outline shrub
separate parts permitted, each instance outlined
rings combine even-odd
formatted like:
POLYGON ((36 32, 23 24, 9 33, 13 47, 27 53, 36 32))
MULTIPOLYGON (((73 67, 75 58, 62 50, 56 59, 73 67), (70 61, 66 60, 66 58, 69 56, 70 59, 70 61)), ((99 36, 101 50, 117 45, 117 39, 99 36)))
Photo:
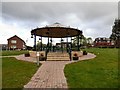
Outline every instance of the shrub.
POLYGON ((87 51, 83 51, 83 55, 87 55, 87 51))
POLYGON ((23 55, 25 55, 25 57, 30 57, 30 55, 31 54, 27 53, 23 55))
POLYGON ((73 54, 75 55, 73 56, 78 57, 78 54, 76 53, 73 54))

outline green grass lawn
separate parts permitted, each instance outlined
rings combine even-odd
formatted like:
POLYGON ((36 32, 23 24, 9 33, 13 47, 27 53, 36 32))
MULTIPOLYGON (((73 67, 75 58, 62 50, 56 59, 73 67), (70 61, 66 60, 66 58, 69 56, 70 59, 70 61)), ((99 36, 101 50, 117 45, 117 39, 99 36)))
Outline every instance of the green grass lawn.
POLYGON ((28 83, 30 79, 34 74, 37 70, 38 68, 36 65, 36 64, 28 62, 16 60, 15 58, 9 57, 10 58, 6 57, 4 58, 2 58, 2 87, 5 88, 23 88, 24 85, 28 83))
POLYGON ((26 51, 19 51, 14 50, 10 51, 2 51, 2 56, 6 56, 17 55, 28 53, 28 51, 24 50, 26 51))
POLYGON ((66 65, 64 70, 66 78, 67 78, 67 80, 69 88, 118 88, 118 49, 112 48, 114 49, 110 49, 104 48, 105 49, 99 48, 89 48, 91 49, 87 49, 85 50, 93 53, 97 55, 97 57, 93 59, 86 61, 81 61, 74 63, 66 65))

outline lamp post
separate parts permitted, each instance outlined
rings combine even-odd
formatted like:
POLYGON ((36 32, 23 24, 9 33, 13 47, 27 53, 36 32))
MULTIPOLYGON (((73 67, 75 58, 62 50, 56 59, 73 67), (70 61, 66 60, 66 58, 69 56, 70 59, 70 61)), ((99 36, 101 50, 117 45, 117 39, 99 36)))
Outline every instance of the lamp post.
POLYGON ((37 53, 36 46, 36 35, 37 34, 33 34, 31 36, 32 39, 33 37, 33 35, 34 35, 34 49, 36 52, 36 61, 38 67, 39 65, 39 56, 40 56, 38 51, 37 53))
POLYGON ((36 55, 37 57, 37 66, 39 66, 39 56, 40 56, 39 52, 35 53, 38 55, 36 55))

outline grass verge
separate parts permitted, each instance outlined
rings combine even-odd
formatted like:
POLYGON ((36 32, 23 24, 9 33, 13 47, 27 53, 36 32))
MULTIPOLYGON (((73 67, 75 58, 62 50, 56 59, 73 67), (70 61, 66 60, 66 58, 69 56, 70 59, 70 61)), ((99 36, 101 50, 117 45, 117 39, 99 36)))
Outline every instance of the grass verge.
POLYGON ((9 57, 4 57, 6 58, 2 58, 2 88, 23 88, 24 85, 28 83, 30 79, 34 74, 37 70, 38 68, 34 63, 22 61, 16 60, 15 58, 9 57))
POLYGON ((97 57, 93 59, 86 61, 81 61, 74 63, 66 65, 64 70, 66 78, 67 78, 67 80, 69 88, 118 88, 118 58, 118 49, 110 49, 104 48, 106 49, 96 48, 89 48, 91 49, 86 49, 86 51, 91 52, 97 55, 97 57))
POLYGON ((28 51, 19 51, 14 50, 10 51, 2 51, 2 56, 6 56, 17 55, 28 53, 28 51))

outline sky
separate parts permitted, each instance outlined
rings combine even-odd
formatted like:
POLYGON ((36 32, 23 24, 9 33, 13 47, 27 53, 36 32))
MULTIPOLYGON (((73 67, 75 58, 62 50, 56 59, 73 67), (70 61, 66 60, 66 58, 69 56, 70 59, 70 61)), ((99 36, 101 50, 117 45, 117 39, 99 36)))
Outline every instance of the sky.
MULTIPOLYGON (((2 14, 0 18, 0 44, 7 44, 7 39, 15 35, 19 36, 21 38, 25 41, 27 45, 32 46, 33 46, 34 41, 32 37, 31 39, 31 30, 36 28, 39 27, 43 27, 47 25, 50 25, 56 22, 58 22, 62 24, 62 25, 69 26, 74 28, 78 28, 78 29, 83 31, 83 35, 86 37, 91 37, 93 40, 98 37, 105 37, 109 38, 112 32, 112 27, 116 18, 118 18, 118 2, 3 2, 1 3, 2 9, 2 14)), ((53 43, 60 42, 60 39, 53 39, 53 43)), ((43 38, 43 43, 47 43, 47 38, 43 38)))

